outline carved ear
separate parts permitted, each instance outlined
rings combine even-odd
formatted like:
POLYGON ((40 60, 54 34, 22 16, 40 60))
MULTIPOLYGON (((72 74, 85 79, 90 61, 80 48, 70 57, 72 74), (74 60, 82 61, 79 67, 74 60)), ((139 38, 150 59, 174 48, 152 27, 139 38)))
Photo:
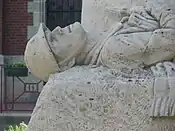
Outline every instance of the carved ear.
POLYGON ((71 59, 68 59, 70 60, 60 62, 59 65, 61 69, 61 71, 65 71, 65 70, 69 69, 75 65, 75 60, 76 62, 75 57, 71 59))

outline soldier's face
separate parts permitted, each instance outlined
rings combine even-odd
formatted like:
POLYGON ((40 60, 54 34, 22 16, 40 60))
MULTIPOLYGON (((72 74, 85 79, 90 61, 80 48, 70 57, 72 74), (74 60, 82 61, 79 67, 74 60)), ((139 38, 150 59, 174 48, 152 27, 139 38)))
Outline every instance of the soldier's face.
POLYGON ((81 24, 76 22, 76 23, 70 25, 65 27, 66 28, 56 27, 51 33, 49 39, 50 39, 49 42, 48 42, 53 52, 57 58, 57 61, 62 61, 71 56, 75 56, 81 51, 85 44, 86 34, 81 24))

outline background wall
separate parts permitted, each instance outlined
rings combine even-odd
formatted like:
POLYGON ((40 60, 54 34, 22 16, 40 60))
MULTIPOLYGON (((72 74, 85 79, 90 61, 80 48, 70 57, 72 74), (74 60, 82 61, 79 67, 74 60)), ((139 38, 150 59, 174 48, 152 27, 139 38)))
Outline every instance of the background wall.
MULTIPOLYGON (((42 7, 40 3, 46 1, 44 0, 0 0, 0 64, 4 64, 17 62, 20 61, 24 61, 24 57, 23 57, 25 49, 27 42, 36 32, 41 21, 41 17, 42 7)), ((24 86, 20 81, 15 78, 15 96, 17 96, 24 90, 24 86)), ((34 83, 40 81, 29 72, 29 77, 23 78, 22 78, 25 82, 32 83, 34 83)), ((9 99, 11 99, 12 93, 12 78, 8 77, 10 78, 7 78, 7 87, 9 99)), ((28 94, 24 94, 26 95, 22 96, 22 100, 27 101, 32 98, 37 98, 36 95, 28 94)), ((41 90, 43 86, 41 82, 40 87, 41 90)), ((3 93, 5 88, 3 85, 3 93)), ((3 79, 2 83, 4 83, 4 77, 3 79)), ((3 71, 1 67, 0 71, 3 71)), ((1 94, 1 89, 0 92, 1 94)))
POLYGON ((2 28, 3 14, 3 0, 0 0, 0 54, 2 51, 2 28))
MULTIPOLYGON (((14 63, 15 62, 24 60, 24 53, 27 42, 33 35, 37 32, 39 24, 42 22, 46 24, 46 1, 48 0, 0 0, 0 2, 4 2, 5 3, 0 3, 0 55, 0 64, 14 63), (2 48, 3 46, 2 51, 1 50, 1 46, 2 48), (3 31, 2 29, 3 26, 3 31)), ((23 89, 23 86, 19 81, 15 79, 15 85, 17 88, 16 92, 17 96, 23 89)), ((31 74, 29 72, 29 77, 25 79, 24 77, 23 79, 24 81, 29 82, 38 82, 39 80, 31 74)), ((59 7, 62 11, 66 10, 61 8, 58 5, 58 0, 50 0, 50 5, 54 7, 51 8, 57 8, 59 7)), ((7 87, 8 85, 9 97, 11 93, 12 83, 12 79, 8 77, 7 81, 8 81, 7 87)), ((69 16, 62 18, 63 16, 54 15, 56 16, 57 20, 61 20, 58 18, 64 19, 63 23, 66 24, 68 21, 69 16)), ((61 3, 68 6, 62 6, 70 9, 71 5, 67 4, 68 1, 64 1, 60 0, 60 4, 61 3)), ((79 0, 73 1, 75 0, 69 0, 74 3, 73 5, 75 5, 76 1, 80 1, 79 0)), ((42 87, 42 83, 41 86, 39 87, 42 87)), ((67 12, 64 13, 67 14, 67 12)))
POLYGON ((32 13, 28 13, 28 0, 4 0, 4 6, 3 4, 4 10, 3 23, 4 31, 3 52, 4 55, 23 55, 28 38, 27 37, 27 31, 28 25, 32 25, 33 24, 32 17, 32 13))

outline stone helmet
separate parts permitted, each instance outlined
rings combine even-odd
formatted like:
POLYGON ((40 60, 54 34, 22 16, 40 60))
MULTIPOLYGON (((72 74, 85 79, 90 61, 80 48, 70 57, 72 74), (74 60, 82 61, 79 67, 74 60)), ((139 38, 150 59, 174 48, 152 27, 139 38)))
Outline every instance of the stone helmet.
POLYGON ((49 77, 49 75, 54 73, 60 71, 60 69, 50 48, 48 45, 47 38, 46 40, 45 30, 48 30, 46 26, 45 25, 41 23, 39 27, 38 32, 28 41, 24 55, 24 59, 26 63, 27 66, 33 75, 44 81, 47 81, 49 77))
POLYGON ((28 42, 26 47, 25 54, 24 58, 27 65, 32 74, 44 81, 47 81, 50 75, 55 73, 64 71, 74 66, 76 62, 76 57, 80 54, 83 49, 85 45, 86 38, 86 34, 83 28, 80 23, 76 22, 75 23, 64 28, 56 27, 52 32, 42 23, 41 23, 38 31, 28 42))

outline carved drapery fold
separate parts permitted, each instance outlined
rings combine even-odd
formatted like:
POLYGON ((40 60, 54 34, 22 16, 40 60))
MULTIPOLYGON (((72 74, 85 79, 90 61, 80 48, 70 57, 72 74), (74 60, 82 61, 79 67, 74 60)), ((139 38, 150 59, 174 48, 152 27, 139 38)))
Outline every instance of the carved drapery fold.
POLYGON ((165 63, 160 63, 155 66, 152 67, 153 74, 155 75, 155 79, 153 93, 153 99, 151 105, 151 109, 150 116, 155 117, 166 117, 175 116, 175 64, 171 62, 163 62, 165 63))

